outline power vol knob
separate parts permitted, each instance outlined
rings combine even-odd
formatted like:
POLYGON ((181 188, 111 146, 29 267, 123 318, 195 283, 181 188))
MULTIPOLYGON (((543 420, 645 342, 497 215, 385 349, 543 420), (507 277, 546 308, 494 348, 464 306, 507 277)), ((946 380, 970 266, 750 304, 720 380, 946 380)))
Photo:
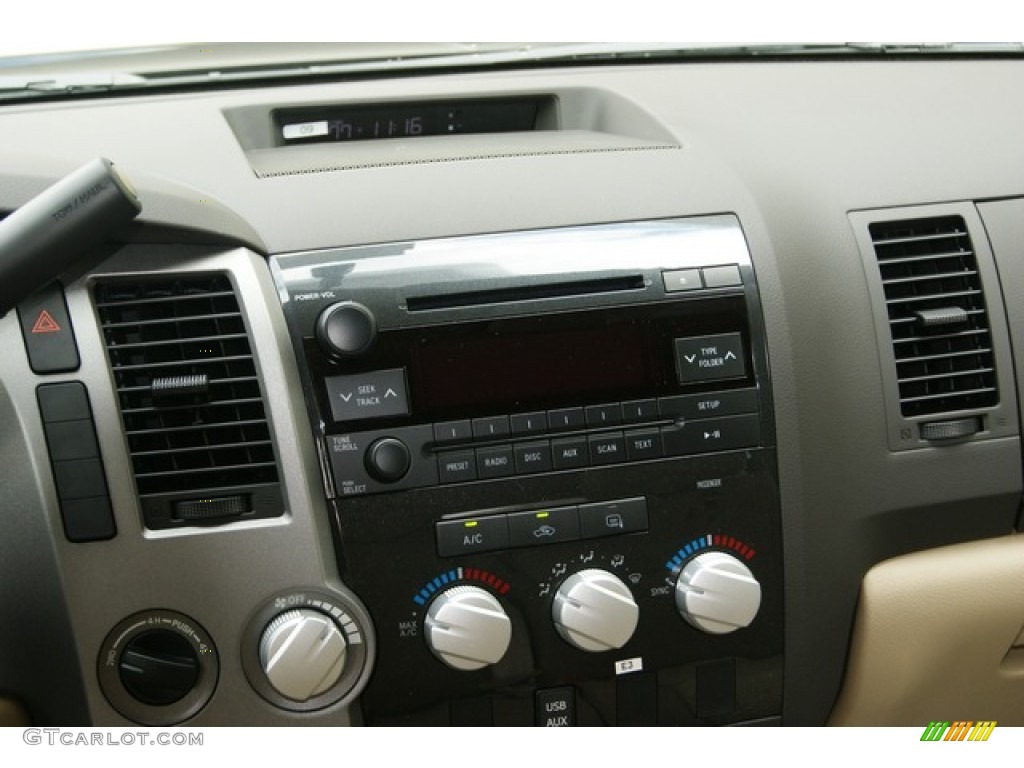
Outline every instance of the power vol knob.
POLYGON ((562 638, 583 651, 598 652, 620 648, 632 637, 638 623, 639 609, 629 588, 615 575, 602 569, 587 569, 574 574, 564 581, 556 593, 552 608, 552 617, 556 630, 562 638))
POLYGON ((685 620, 693 626, 709 634, 726 634, 749 625, 757 615, 761 600, 761 586, 747 566, 734 556, 721 552, 710 552, 698 556, 687 563, 680 574, 676 586, 675 600, 677 608, 685 620))
POLYGON ((315 330, 317 341, 326 354, 337 359, 360 355, 369 349, 375 339, 377 331, 376 322, 372 312, 365 306, 356 302, 346 301, 333 304, 322 311, 317 320, 315 330))
POLYGON ((474 671, 499 662, 507 651, 511 638, 511 622, 498 600, 484 589, 471 586, 459 586, 442 592, 430 605, 425 620, 425 639, 432 652, 443 662, 456 670, 474 671))
POLYGON ((269 682, 278 693, 296 702, 304 702, 327 691, 339 680, 344 669, 347 652, 347 644, 341 629, 331 617, 312 609, 304 608, 285 612, 277 617, 268 625, 261 638, 259 651, 260 663, 269 682))

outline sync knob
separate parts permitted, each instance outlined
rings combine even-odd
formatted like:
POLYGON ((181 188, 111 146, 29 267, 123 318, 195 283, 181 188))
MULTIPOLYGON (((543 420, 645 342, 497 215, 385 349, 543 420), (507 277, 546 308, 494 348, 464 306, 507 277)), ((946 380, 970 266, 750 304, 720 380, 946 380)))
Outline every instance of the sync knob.
POLYGON ((747 626, 753 621, 760 607, 761 588, 759 583, 745 564, 732 555, 721 552, 708 552, 689 561, 680 574, 676 586, 675 600, 677 608, 685 620, 698 629, 711 634, 726 634, 747 626))
POLYGON ((556 630, 563 639, 581 650, 597 652, 620 648, 632 637, 638 622, 639 609, 628 587, 615 575, 601 569, 587 569, 574 574, 564 581, 556 593, 552 608, 552 616, 556 630))
POLYGON ((511 638, 511 622, 498 600, 484 589, 471 586, 459 586, 442 592, 430 605, 425 620, 425 639, 432 652, 443 662, 454 669, 465 671, 477 670, 500 661, 507 651, 511 638))
POLYGON ((286 612, 273 619, 262 634, 259 651, 260 662, 269 682, 278 693, 294 701, 304 702, 326 691, 339 680, 344 668, 347 652, 347 642, 339 626, 331 617, 312 609, 303 608, 286 612))

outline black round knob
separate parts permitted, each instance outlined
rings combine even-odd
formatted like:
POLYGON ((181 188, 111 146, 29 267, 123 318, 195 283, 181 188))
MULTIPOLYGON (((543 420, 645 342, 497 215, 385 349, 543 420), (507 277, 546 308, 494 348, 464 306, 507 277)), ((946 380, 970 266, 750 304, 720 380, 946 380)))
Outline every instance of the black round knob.
POLYGON ((371 444, 366 453, 365 464, 368 473, 375 479, 381 482, 388 483, 396 482, 405 476, 411 466, 411 457, 408 447, 401 441, 395 438, 382 438, 371 444))
POLYGON ((130 640, 125 647, 119 661, 119 674, 124 688, 137 700, 148 705, 165 706, 180 700, 193 690, 197 684, 200 672, 199 663, 192 645, 180 634, 166 630, 152 630, 141 634, 130 640))
POLYGON ((373 315, 368 308, 358 303, 345 301, 333 304, 321 312, 316 324, 316 336, 323 350, 329 355, 336 358, 353 356, 361 354, 369 349, 376 335, 376 323, 373 315))

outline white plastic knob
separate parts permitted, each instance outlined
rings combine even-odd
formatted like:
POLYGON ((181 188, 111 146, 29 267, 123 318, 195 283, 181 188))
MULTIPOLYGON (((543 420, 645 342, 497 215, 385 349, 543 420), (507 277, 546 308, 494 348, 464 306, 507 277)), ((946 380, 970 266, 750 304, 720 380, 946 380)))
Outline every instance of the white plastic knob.
POLYGON ((597 652, 620 648, 632 637, 638 623, 639 609, 628 587, 615 575, 601 569, 587 569, 572 575, 560 586, 555 596, 552 609, 552 616, 556 629, 561 637, 583 651, 597 652))
POLYGON ((499 662, 507 651, 511 638, 511 622, 498 600, 487 591, 474 586, 461 586, 444 591, 430 604, 425 621, 425 639, 432 652, 447 665, 457 670, 472 671, 499 662))
POLYGON ((298 702, 306 701, 328 690, 341 677, 347 653, 347 642, 337 623, 328 616, 312 609, 297 609, 281 614, 268 625, 262 636, 260 644, 260 662, 270 683, 281 695, 298 702))
POLYGON ((683 618, 693 626, 709 634, 726 634, 749 625, 757 615, 761 600, 761 586, 745 564, 732 555, 721 552, 707 552, 693 559, 683 569, 676 584, 675 603, 683 618))

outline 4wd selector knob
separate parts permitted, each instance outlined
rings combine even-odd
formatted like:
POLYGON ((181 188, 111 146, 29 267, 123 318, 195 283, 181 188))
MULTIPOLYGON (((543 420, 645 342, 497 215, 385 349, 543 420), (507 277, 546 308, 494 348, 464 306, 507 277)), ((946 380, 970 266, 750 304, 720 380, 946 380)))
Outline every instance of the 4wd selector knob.
POLYGON ((562 638, 581 650, 597 652, 620 648, 632 637, 638 622, 639 609, 628 587, 615 575, 601 569, 587 569, 574 574, 564 581, 556 593, 552 608, 552 617, 557 631, 562 638))
POLYGON ((316 337, 322 349, 331 357, 340 358, 358 355, 369 349, 375 338, 377 330, 374 316, 368 308, 356 302, 346 301, 333 304, 322 311, 317 320, 315 329, 316 337))
POLYGON ((442 592, 430 605, 425 620, 425 639, 432 652, 443 662, 454 669, 465 671, 477 670, 501 660, 508 648, 511 638, 511 622, 498 600, 485 590, 472 586, 458 586, 442 592))
POLYGON ((684 567, 677 581, 675 597, 676 606, 685 620, 698 629, 711 634, 725 634, 747 626, 753 621, 760 607, 761 588, 759 583, 745 564, 732 555, 722 552, 707 552, 693 559, 684 567))
POLYGON ((270 622, 261 637, 259 653, 260 661, 267 678, 277 692, 294 701, 303 702, 326 691, 337 682, 343 672, 347 651, 347 644, 341 629, 331 617, 312 609, 302 608, 283 613, 270 622))

